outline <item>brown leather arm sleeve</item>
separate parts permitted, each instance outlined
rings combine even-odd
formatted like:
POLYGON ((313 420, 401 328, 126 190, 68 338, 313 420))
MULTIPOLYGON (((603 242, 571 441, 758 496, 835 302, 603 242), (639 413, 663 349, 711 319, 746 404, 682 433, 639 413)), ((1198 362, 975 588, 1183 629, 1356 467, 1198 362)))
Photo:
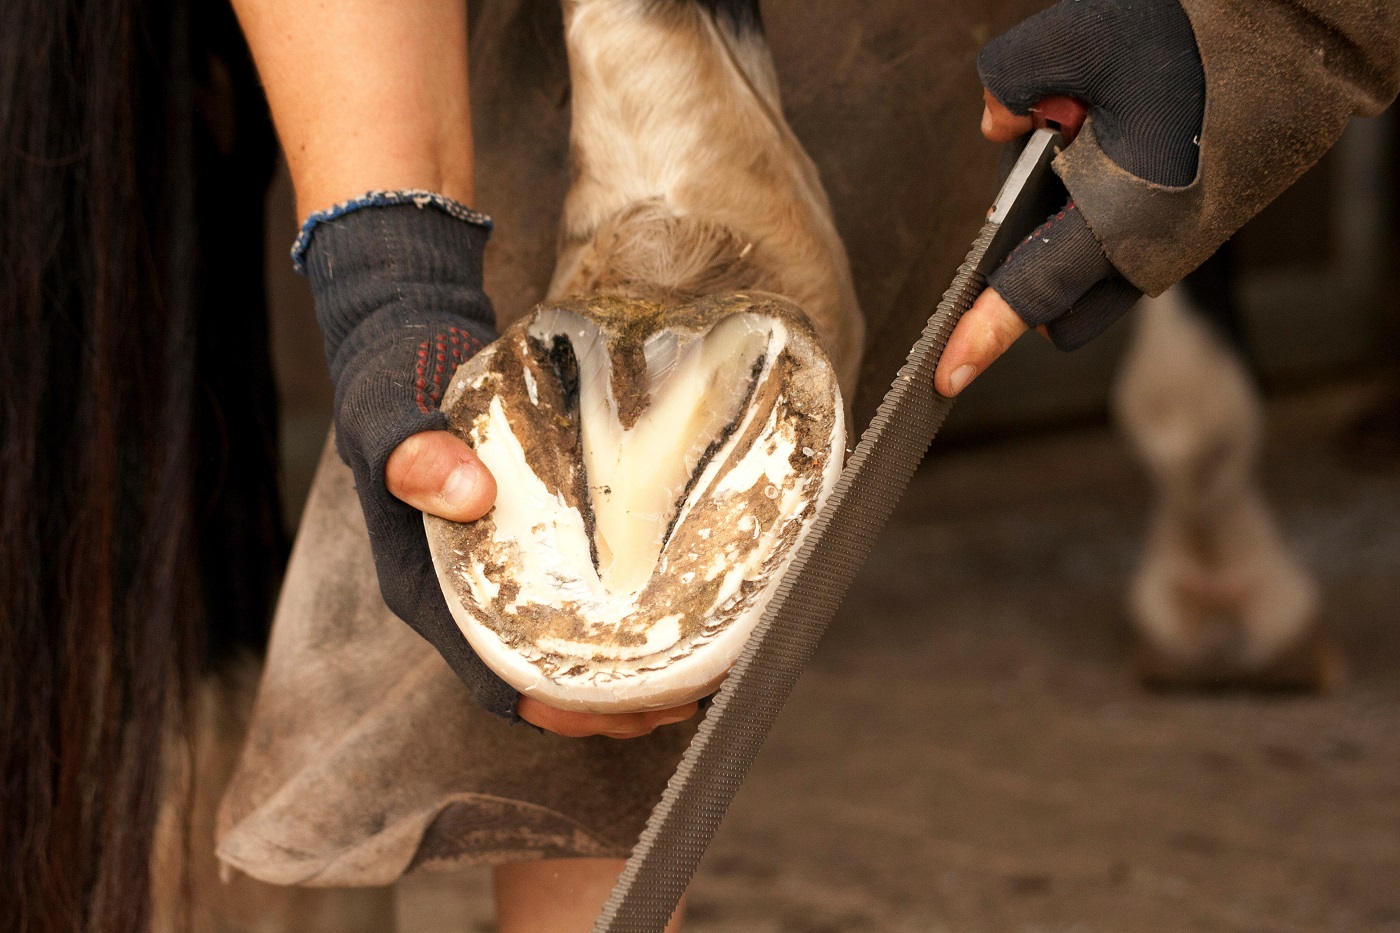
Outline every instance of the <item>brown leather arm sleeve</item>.
POLYGON ((1151 184, 1122 170, 1099 149, 1090 119, 1074 144, 1058 157, 1054 165, 1115 267, 1144 293, 1157 296, 1209 257, 1233 233, 1313 165, 1335 144, 1350 117, 1378 115, 1395 97, 1400 87, 1400 4, 1394 0, 1181 0, 1195 32, 1205 69, 1207 91, 1198 175, 1189 186, 1174 188, 1151 184))

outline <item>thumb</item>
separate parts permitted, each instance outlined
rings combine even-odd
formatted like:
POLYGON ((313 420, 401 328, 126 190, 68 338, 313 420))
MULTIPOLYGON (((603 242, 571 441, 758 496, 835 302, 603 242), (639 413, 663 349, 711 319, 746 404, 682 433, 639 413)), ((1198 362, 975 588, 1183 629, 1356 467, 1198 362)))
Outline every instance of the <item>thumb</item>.
POLYGON ((421 511, 452 521, 462 522, 475 520, 491 509, 496 496, 496 484, 494 478, 469 445, 448 431, 427 431, 412 435, 397 446, 386 463, 384 481, 390 494, 421 511))

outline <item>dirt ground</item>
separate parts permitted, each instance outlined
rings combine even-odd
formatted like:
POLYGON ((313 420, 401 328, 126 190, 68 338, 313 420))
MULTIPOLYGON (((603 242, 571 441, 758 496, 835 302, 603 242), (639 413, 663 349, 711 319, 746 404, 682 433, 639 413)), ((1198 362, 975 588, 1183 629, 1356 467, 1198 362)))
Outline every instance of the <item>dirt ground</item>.
MULTIPOLYGON (((780 720, 693 884, 687 929, 693 933, 855 933, 862 931, 1082 933, 1097 931, 1400 931, 1400 464, 1360 466, 1346 457, 1337 436, 1375 396, 1375 385, 1354 385, 1300 394, 1272 403, 1264 480, 1292 540, 1323 584, 1325 620, 1349 655, 1350 681, 1333 696, 1151 695, 1137 688, 1125 661, 1123 594, 1150 507, 1149 490, 1124 446, 1106 427, 933 452, 780 720)), ((489 886, 482 874, 409 878, 399 909, 404 933, 491 929, 489 886), (443 916, 434 892, 464 884, 479 895, 474 916, 443 916)))

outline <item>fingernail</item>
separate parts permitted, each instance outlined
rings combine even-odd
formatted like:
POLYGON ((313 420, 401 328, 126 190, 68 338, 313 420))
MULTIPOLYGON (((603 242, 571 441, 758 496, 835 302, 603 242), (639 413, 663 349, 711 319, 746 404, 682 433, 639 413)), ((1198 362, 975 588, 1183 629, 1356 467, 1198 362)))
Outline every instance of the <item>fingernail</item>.
POLYGON ((964 364, 956 369, 951 376, 949 382, 952 393, 956 396, 973 380, 977 373, 977 367, 972 364, 964 364))
POLYGON ((475 503, 481 484, 479 472, 474 466, 463 463, 454 469, 443 484, 440 494, 445 503, 454 508, 465 508, 475 503))

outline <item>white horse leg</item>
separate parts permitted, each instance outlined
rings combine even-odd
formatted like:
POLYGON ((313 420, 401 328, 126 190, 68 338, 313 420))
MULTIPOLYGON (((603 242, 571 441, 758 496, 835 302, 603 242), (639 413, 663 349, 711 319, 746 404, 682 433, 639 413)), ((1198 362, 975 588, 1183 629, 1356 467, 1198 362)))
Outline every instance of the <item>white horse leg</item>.
POLYGON ((1160 500, 1145 552, 1130 588, 1129 607, 1146 681, 1163 684, 1247 684, 1319 688, 1333 686, 1343 676, 1339 655, 1316 631, 1317 590, 1313 580, 1289 548, 1260 493, 1254 474, 1262 424, 1260 399, 1239 360, 1177 290, 1140 305, 1138 330, 1114 390, 1117 419, 1148 467, 1160 500))

